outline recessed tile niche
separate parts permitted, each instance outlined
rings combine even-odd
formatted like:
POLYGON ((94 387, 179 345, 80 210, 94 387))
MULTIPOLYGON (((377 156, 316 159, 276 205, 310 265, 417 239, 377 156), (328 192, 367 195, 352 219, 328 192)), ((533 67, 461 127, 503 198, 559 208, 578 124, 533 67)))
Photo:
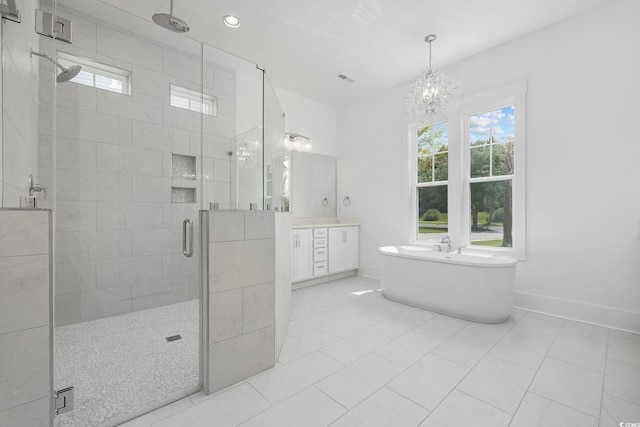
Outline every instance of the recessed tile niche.
POLYGON ((171 187, 171 203, 196 203, 196 188, 171 187))
MULTIPOLYGON (((196 157, 174 154, 172 156, 172 175, 173 179, 191 180, 195 180, 196 176, 196 157)), ((196 203, 196 189, 187 187, 171 187, 171 203, 196 203)))
POLYGON ((172 178, 195 180, 196 178, 196 157, 174 154, 172 156, 172 178))

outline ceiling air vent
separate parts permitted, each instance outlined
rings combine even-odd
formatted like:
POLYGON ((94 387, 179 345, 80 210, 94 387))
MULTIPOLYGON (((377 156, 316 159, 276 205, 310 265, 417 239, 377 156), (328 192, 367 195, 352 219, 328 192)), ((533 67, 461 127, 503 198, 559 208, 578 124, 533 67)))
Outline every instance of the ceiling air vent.
POLYGON ((345 81, 350 83, 354 83, 355 81, 354 79, 343 74, 341 74, 337 77, 345 81))

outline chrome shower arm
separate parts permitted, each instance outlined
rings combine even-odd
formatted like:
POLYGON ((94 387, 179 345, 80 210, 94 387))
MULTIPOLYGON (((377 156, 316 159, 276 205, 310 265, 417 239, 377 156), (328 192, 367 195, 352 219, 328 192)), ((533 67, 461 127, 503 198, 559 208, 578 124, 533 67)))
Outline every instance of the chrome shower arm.
POLYGON ((30 53, 32 57, 34 55, 48 59, 51 62, 58 67, 63 71, 64 71, 67 69, 61 65, 55 60, 51 57, 51 56, 30 50, 30 53))

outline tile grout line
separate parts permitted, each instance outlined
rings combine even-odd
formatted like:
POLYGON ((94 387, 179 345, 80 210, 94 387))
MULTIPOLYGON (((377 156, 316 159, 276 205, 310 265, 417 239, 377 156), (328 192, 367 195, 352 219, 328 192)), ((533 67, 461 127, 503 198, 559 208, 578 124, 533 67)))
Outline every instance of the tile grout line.
POLYGON ((485 404, 492 407, 493 408, 498 410, 503 413, 507 414, 510 418, 509 425, 510 425, 514 417, 517 410, 512 414, 509 412, 491 403, 485 401, 462 390, 455 388, 451 391, 453 392, 454 390, 469 397, 485 404))
POLYGON ((609 356, 609 349, 611 333, 611 329, 607 328, 607 335, 605 353, 605 362, 604 366, 602 383, 601 387, 600 406, 599 411, 598 422, 600 423, 602 415, 602 411, 604 406, 605 386, 606 383, 607 371, 609 356))
MULTIPOLYGON (((440 401, 433 409, 430 413, 426 418, 427 420, 431 414, 436 411, 439 406, 447 399, 454 390, 457 390, 462 393, 467 394, 457 389, 458 386, 478 365, 489 353, 494 347, 498 345, 502 340, 525 316, 523 316, 507 331, 506 331, 504 335, 497 341, 495 343, 478 361, 474 366, 470 368, 465 366, 465 368, 468 368, 469 370, 456 384, 440 401)), ((432 350, 432 351, 438 348, 450 339, 452 338, 450 337, 442 343, 437 347, 432 350)), ((475 399, 482 401, 472 396, 471 396, 475 399)), ((463 329, 462 327, 459 331, 463 329)), ((446 360, 450 360, 445 358, 444 358, 446 360)), ((457 363, 452 361, 450 362, 457 363)), ((481 337, 484 338, 486 337, 481 337)), ((485 403, 487 402, 482 402, 485 403)), ((489 405, 492 406, 494 405, 489 405)), ((512 418, 513 420, 513 415, 512 418)))
POLYGON ((238 424, 235 425, 238 426, 251 420, 259 416, 260 415, 276 406, 275 404, 274 404, 268 399, 255 387, 247 380, 242 383, 248 385, 260 395, 270 406, 261 411, 253 416, 244 420, 238 424))
POLYGON ((534 392, 528 391, 526 392, 529 393, 547 401, 554 403, 570 410, 575 411, 595 419, 599 421, 599 417, 597 417, 591 414, 584 412, 583 410, 577 409, 560 402, 558 402, 547 397, 534 392))
MULTIPOLYGON (((457 385, 473 370, 488 353, 492 349, 489 349, 481 359, 471 368, 467 366, 461 364, 457 362, 444 357, 432 353, 436 350, 436 349, 443 345, 447 342, 456 334, 462 330, 467 325, 465 325, 448 338, 444 340, 437 346, 432 349, 419 359, 407 367, 400 365, 403 369, 401 372, 388 381, 383 386, 376 390, 376 392, 383 387, 387 387, 387 385, 398 377, 403 374, 409 369, 419 363, 422 359, 428 355, 432 355, 452 363, 469 370, 463 377, 452 389, 432 410, 419 403, 397 391, 391 388, 388 389, 398 394, 404 398, 429 411, 429 413, 423 421, 427 419, 436 409, 449 395, 452 391, 456 389, 457 385)), ((390 362, 397 364, 397 363, 393 361, 382 355, 375 353, 377 356, 381 357, 390 362)), ((422 323, 422 324, 426 323, 432 319, 429 319, 422 323)), ((435 318, 441 314, 436 314, 435 318)), ((495 346, 500 340, 493 345, 495 346)), ((432 338, 436 339, 435 337, 429 336, 432 338)))
MULTIPOLYGON (((329 376, 333 374, 338 371, 330 373, 324 377, 304 388, 290 395, 279 401, 274 403, 265 396, 255 387, 250 382, 250 380, 261 376, 267 373, 267 371, 260 373, 250 379, 243 381, 249 385, 262 397, 268 402, 271 406, 250 418, 242 422, 243 423, 248 421, 254 418, 281 403, 289 399, 307 389, 313 387, 321 392, 326 395, 322 390, 318 389, 315 385, 329 376)), ((345 365, 327 355, 326 356, 343 365, 339 370, 345 367, 345 365)), ((284 365, 280 367, 275 367, 271 369, 275 369, 282 368, 288 365, 284 365)), ((313 352, 308 354, 307 356, 319 351, 319 349, 313 352)), ((333 400, 330 396, 327 396, 333 400)), ((345 407, 341 405, 339 406, 345 407)))
MULTIPOLYGON (((565 324, 565 320, 563 318, 559 328, 545 353, 545 355, 538 366, 527 387, 523 396, 518 404, 510 422, 509 425, 510 426, 519 410, 525 398, 537 376, 541 368, 548 356, 550 351, 557 339, 558 335, 560 335, 560 331, 565 324)), ((552 401, 556 403, 560 403, 554 401, 550 399, 546 399, 552 401)))

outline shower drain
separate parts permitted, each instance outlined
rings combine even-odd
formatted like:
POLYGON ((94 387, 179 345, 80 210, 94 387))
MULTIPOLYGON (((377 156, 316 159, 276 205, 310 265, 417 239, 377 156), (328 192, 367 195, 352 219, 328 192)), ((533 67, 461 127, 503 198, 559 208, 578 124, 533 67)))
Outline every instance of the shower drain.
POLYGON ((181 335, 177 334, 179 335, 175 335, 167 337, 166 336, 166 341, 168 342, 177 341, 175 340, 180 340, 182 338, 181 335))

